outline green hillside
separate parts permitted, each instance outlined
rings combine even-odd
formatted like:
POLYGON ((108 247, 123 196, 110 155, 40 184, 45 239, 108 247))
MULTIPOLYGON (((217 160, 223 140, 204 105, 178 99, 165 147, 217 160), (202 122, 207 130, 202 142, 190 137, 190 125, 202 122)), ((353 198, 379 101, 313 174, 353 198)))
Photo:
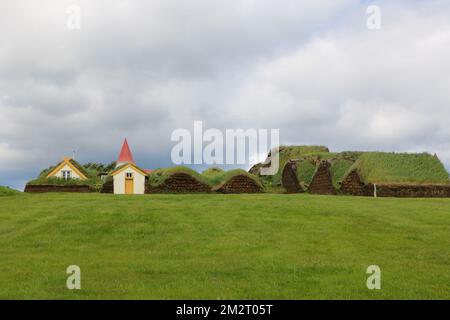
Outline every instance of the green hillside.
POLYGON ((437 157, 427 153, 414 154, 404 153, 395 153, 369 152, 361 155, 351 169, 357 169, 362 179, 367 183, 376 183, 380 184, 385 183, 427 184, 432 183, 442 184, 449 183, 449 175, 441 161, 437 157))
POLYGON ((120 196, 95 194, 22 194, 18 202, 16 196, 0 197, 0 254, 1 260, 0 299, 443 299, 450 300, 450 250, 450 199, 409 199, 271 194, 226 195, 222 194, 120 196), (379 265, 382 272, 382 290, 367 290, 367 266, 379 265), (81 269, 81 290, 68 290, 66 268, 77 264, 81 269))
POLYGON ((22 194, 21 192, 14 189, 12 189, 8 187, 0 186, 0 196, 6 196, 22 194))

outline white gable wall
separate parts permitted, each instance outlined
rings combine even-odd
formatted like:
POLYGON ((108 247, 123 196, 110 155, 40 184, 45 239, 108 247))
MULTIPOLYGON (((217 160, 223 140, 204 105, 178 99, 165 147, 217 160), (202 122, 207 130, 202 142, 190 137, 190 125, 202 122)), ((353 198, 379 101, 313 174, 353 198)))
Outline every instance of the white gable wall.
POLYGON ((66 165, 54 174, 53 176, 60 178, 63 178, 62 171, 70 171, 71 173, 71 178, 77 179, 81 178, 80 177, 71 167, 66 164, 66 165))
POLYGON ((134 194, 144 194, 145 192, 145 176, 143 175, 132 167, 127 168, 121 172, 113 176, 114 192, 114 194, 125 194, 125 183, 126 173, 133 173, 134 185, 134 194))

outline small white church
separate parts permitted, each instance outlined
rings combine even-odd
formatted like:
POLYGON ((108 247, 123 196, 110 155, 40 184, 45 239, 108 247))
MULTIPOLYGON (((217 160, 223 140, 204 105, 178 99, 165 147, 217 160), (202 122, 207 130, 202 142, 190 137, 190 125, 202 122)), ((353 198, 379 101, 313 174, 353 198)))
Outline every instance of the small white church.
MULTIPOLYGON (((113 179, 113 194, 145 194, 145 183, 147 175, 152 170, 145 170, 138 167, 135 163, 126 138, 123 144, 116 164, 116 168, 110 173, 113 179)), ((66 179, 81 179, 83 180, 88 179, 87 174, 83 172, 83 168, 79 165, 71 158, 65 157, 62 162, 58 164, 55 168, 48 173, 47 178, 52 177, 56 177, 66 179)))
POLYGON ((114 194, 145 194, 145 183, 147 172, 139 168, 135 163, 130 149, 128 144, 127 139, 125 139, 117 161, 116 168, 111 174, 113 177, 113 186, 114 194))

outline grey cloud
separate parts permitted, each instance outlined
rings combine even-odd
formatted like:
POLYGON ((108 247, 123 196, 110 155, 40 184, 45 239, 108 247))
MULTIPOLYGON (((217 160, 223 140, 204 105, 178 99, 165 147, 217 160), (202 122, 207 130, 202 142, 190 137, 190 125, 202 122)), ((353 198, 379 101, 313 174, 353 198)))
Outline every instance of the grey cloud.
POLYGON ((114 161, 122 140, 127 135, 138 161, 145 167, 170 166, 171 132, 180 127, 191 129, 194 120, 203 120, 206 127, 225 128, 281 128, 282 143, 325 144, 336 150, 365 149, 437 152, 450 168, 449 96, 450 46, 449 5, 441 2, 381 1, 383 29, 375 32, 365 29, 365 5, 355 0, 331 1, 266 0, 218 1, 203 0, 185 1, 80 1, 83 27, 78 32, 66 29, 66 9, 73 1, 39 1, 1 2, 0 8, 0 121, 4 124, 0 129, 0 183, 20 187, 24 181, 76 149, 81 161, 114 161))

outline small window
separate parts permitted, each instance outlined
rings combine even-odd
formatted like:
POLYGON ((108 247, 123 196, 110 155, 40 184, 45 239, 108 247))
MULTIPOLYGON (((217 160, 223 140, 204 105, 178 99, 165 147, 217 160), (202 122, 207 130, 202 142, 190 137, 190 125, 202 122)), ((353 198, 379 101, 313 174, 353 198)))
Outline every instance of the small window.
POLYGON ((133 173, 129 172, 126 173, 126 178, 132 178, 133 177, 133 173))
POLYGON ((71 178, 71 171, 69 170, 62 170, 62 178, 65 179, 66 179, 66 180, 71 178))

